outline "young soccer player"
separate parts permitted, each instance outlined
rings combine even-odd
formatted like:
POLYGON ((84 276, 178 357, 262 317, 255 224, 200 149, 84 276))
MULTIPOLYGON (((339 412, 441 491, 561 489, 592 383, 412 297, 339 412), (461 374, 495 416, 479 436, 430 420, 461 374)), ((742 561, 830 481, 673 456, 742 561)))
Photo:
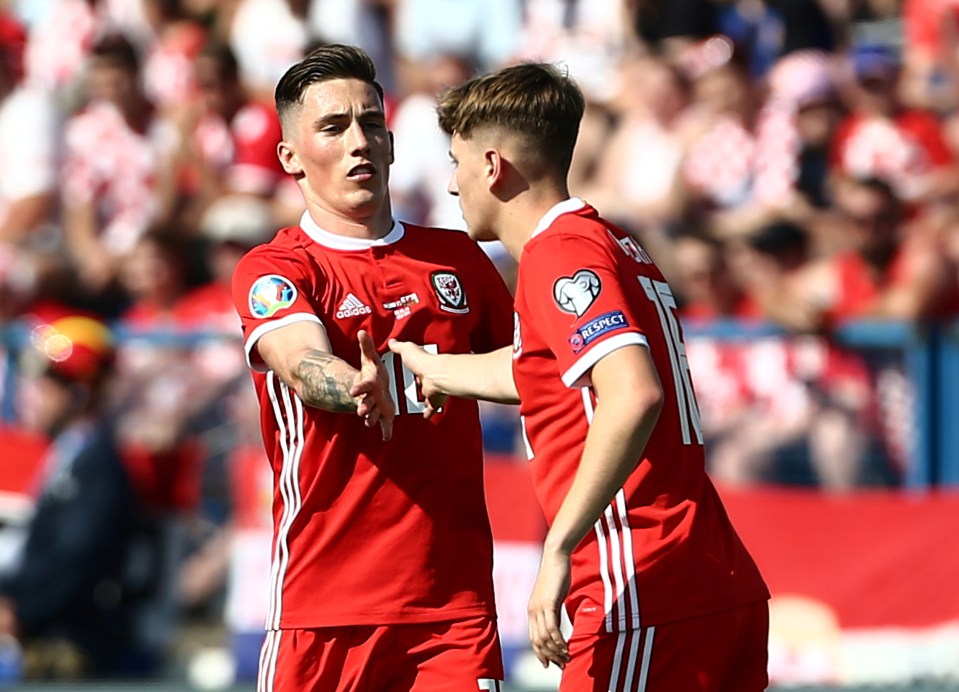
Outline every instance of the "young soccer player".
POLYGON ((297 180, 308 207, 298 226, 282 229, 271 241, 245 254, 234 273, 233 293, 259 398, 264 442, 274 473, 274 532, 271 594, 258 682, 260 692, 359 691, 380 692, 498 690, 503 674, 492 592, 492 540, 484 500, 481 434, 476 402, 451 401, 441 416, 426 421, 413 376, 387 348, 389 338, 411 340, 432 352, 465 353, 499 348, 510 341, 510 295, 492 263, 464 233, 405 225, 392 217, 387 183, 393 153, 383 107, 383 95, 368 55, 353 47, 332 44, 318 49, 288 70, 276 87, 276 100, 284 137, 277 150, 285 171, 297 180), (384 438, 366 428, 380 421, 384 438))
POLYGON ((576 85, 551 65, 523 64, 480 77, 448 90, 439 101, 439 123, 451 136, 454 171, 449 190, 458 197, 473 239, 499 239, 519 262, 513 346, 478 355, 432 355, 411 343, 392 342, 391 347, 419 377, 425 393, 437 405, 446 394, 519 402, 534 487, 550 525, 529 607, 530 640, 540 662, 564 667, 561 691, 754 692, 767 687, 768 592, 757 568, 735 532, 705 471, 704 449, 697 406, 671 288, 639 244, 580 199, 569 197, 566 179, 585 102, 576 85), (560 608, 564 601, 574 628, 568 643, 560 632, 560 608))

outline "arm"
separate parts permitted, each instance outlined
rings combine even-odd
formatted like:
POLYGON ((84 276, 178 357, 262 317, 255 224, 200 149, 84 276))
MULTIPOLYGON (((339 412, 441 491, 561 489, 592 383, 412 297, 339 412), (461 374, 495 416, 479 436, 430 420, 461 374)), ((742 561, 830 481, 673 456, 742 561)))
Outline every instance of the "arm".
POLYGON ((446 395, 505 403, 519 404, 519 398, 512 376, 512 346, 505 346, 491 352, 482 354, 430 354, 414 343, 391 340, 389 346, 392 351, 401 356, 404 363, 418 378, 424 395, 430 402, 446 395))
POLYGON ((257 348, 263 361, 308 405, 328 411, 340 413, 355 413, 364 418, 367 427, 380 423, 385 441, 391 436, 394 407, 389 392, 388 376, 368 334, 361 330, 357 334, 361 355, 361 367, 357 369, 331 353, 331 346, 325 330, 319 323, 302 321, 293 323, 266 333, 257 341, 257 348))
POLYGON ((546 666, 551 661, 562 667, 568 659, 567 647, 559 628, 559 609, 568 592, 571 553, 593 527, 636 466, 657 422, 663 400, 661 384, 648 350, 644 346, 630 345, 612 352, 594 365, 591 376, 597 399, 593 420, 586 438, 583 454, 573 483, 553 521, 545 540, 540 568, 528 606, 530 637, 536 657, 546 666))
POLYGON ((13 202, 9 209, 5 220, 0 226, 0 242, 8 242, 14 244, 19 244, 26 240, 32 231, 49 218, 56 199, 52 193, 43 192, 19 199, 13 202))
POLYGON ((116 271, 115 260, 102 245, 98 236, 95 202, 91 199, 82 201, 64 201, 63 225, 64 237, 69 254, 79 270, 81 281, 95 291, 101 291, 109 282, 116 271))

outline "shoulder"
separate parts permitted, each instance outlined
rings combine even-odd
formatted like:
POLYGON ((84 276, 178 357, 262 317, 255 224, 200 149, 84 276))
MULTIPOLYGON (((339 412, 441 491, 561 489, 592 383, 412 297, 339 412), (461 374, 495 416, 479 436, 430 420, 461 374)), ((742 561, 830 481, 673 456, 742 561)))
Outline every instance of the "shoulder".
POLYGON ((524 249, 524 257, 548 255, 555 253, 567 253, 587 251, 608 250, 611 237, 611 225, 596 215, 563 214, 554 221, 546 231, 534 237, 524 249))
POLYGON ((306 248, 310 241, 299 227, 285 227, 277 232, 270 241, 256 246, 246 252, 239 261, 237 267, 237 273, 254 268, 271 267, 277 271, 286 268, 303 268, 314 265, 306 248))

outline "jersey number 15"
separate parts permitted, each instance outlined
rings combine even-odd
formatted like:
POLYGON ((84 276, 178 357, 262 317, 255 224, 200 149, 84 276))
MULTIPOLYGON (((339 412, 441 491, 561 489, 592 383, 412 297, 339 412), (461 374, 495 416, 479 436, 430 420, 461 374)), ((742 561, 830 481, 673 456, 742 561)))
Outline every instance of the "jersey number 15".
POLYGON ((660 319, 671 364, 683 440, 685 444, 703 444, 703 438, 699 410, 692 385, 685 345, 682 339, 680 327, 675 315, 676 303, 669 285, 662 281, 655 281, 645 276, 637 277, 650 301, 654 304, 660 319))

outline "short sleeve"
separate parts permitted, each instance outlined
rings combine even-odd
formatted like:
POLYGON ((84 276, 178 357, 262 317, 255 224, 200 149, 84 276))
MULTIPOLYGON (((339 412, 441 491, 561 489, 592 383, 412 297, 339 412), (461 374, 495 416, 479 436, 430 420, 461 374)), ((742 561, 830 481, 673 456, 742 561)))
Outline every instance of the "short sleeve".
POLYGON ((542 335, 555 358, 564 384, 572 388, 590 385, 590 369, 604 356, 622 347, 634 344, 648 346, 637 301, 630 301, 618 273, 614 257, 604 244, 588 238, 551 233, 537 240, 531 252, 524 251, 521 269, 521 298, 528 311, 527 317, 542 335))
POLYGON ((256 350, 256 343, 265 333, 299 321, 311 321, 323 324, 312 301, 319 278, 307 262, 292 255, 290 250, 264 245, 253 249, 240 260, 234 272, 232 284, 233 302, 240 317, 247 362, 256 371, 265 371, 266 367, 256 350))

